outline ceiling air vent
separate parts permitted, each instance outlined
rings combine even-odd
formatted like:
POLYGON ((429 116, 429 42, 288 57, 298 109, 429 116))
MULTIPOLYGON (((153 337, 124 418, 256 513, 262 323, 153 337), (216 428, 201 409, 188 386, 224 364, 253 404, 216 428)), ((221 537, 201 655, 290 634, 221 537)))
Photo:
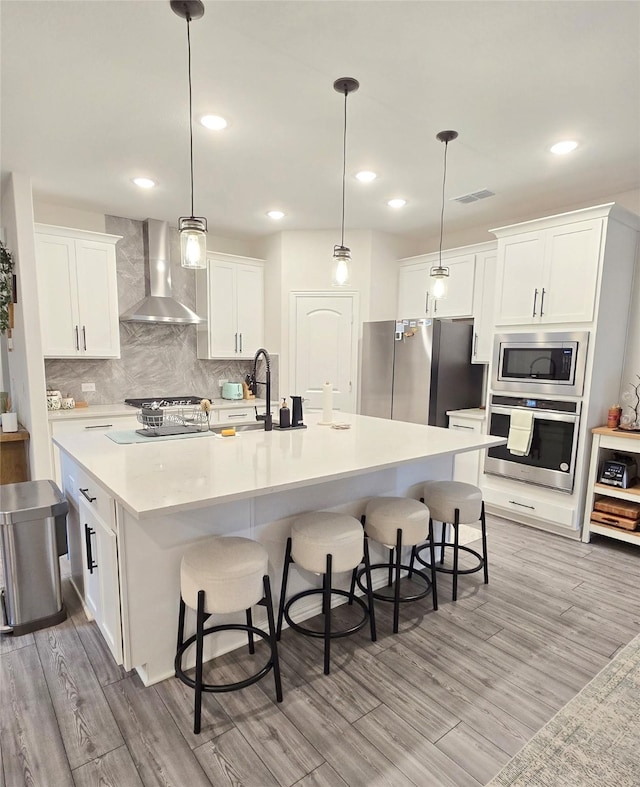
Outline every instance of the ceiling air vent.
POLYGON ((494 196, 495 193, 487 189, 482 189, 475 192, 473 192, 463 195, 457 197, 451 198, 451 201, 455 201, 462 204, 467 204, 483 199, 494 196))

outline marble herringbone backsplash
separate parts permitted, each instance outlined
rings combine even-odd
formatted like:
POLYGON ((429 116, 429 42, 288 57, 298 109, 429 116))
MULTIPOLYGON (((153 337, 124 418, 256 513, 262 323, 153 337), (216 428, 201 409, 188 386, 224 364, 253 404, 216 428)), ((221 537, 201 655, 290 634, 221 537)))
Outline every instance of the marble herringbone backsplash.
MULTIPOLYGON (((121 357, 117 359, 96 360, 74 359, 47 359, 45 365, 47 386, 94 405, 121 402, 126 398, 192 395, 219 399, 220 391, 217 383, 218 379, 240 382, 251 369, 251 361, 219 360, 199 360, 196 356, 196 326, 130 322, 120 322, 121 357), (94 383, 97 391, 83 393, 80 386, 84 382, 94 383)), ((106 232, 122 236, 116 247, 119 307, 120 314, 144 297, 144 260, 142 222, 120 217, 106 216, 106 232)), ((179 244, 176 232, 171 242, 172 278, 173 295, 191 308, 195 308, 195 280, 193 272, 179 266, 179 244)), ((273 399, 278 397, 278 357, 272 356, 273 399)), ((258 395, 265 396, 261 386, 258 395)))

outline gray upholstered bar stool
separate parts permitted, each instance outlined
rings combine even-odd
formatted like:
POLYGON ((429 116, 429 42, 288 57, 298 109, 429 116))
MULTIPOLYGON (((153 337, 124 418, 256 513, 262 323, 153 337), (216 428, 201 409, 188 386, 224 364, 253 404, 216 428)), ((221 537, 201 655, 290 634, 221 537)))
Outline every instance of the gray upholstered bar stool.
MULTIPOLYGON (((453 581, 452 600, 457 600, 458 576, 477 572, 482 569, 484 573, 484 584, 488 583, 488 569, 485 513, 481 489, 471 484, 453 481, 428 481, 423 486, 423 500, 430 510, 432 519, 443 523, 442 540, 435 543, 433 547, 440 547, 440 563, 435 566, 437 571, 451 574, 453 581), (482 553, 470 548, 459 544, 459 524, 476 524, 479 520, 481 525, 482 553), (460 550, 477 557, 477 564, 470 568, 459 569, 460 550), (453 551, 453 568, 444 567, 445 550, 449 548, 453 551), (453 543, 446 540, 446 524, 453 526, 453 543)), ((428 564, 420 555, 428 545, 424 545, 415 549, 411 559, 415 558, 425 566, 434 565, 432 553, 428 564)))
POLYGON ((324 642, 324 674, 330 674, 330 639, 347 636, 361 630, 369 619, 372 642, 376 640, 375 615, 371 590, 368 548, 360 522, 352 516, 340 513, 320 511, 301 515, 294 520, 286 548, 278 616, 277 639, 280 639, 284 618, 292 629, 307 636, 322 638, 324 642), (325 621, 321 632, 292 621, 290 613, 291 607, 296 601, 309 596, 322 594, 322 612, 325 621), (351 604, 356 603, 363 611, 362 619, 348 629, 332 630, 331 619, 331 595, 345 596, 351 604), (286 601, 286 593, 289 571, 292 562, 308 571, 323 576, 323 586, 299 592, 286 601), (353 594, 353 585, 350 592, 332 587, 334 575, 338 573, 349 572, 353 575, 363 559, 368 580, 366 591, 368 604, 353 594))
POLYGON ((182 557, 180 573, 181 591, 175 671, 176 677, 195 690, 194 733, 200 733, 202 692, 220 693, 241 689, 256 682, 273 669, 277 701, 282 702, 282 693, 270 583, 268 573, 268 554, 262 545, 250 539, 238 537, 213 537, 189 547, 182 557), (254 653, 254 634, 269 644, 269 657, 265 664, 251 676, 241 681, 227 684, 203 684, 203 641, 205 636, 218 631, 247 631, 249 652, 254 653), (204 624, 211 614, 237 613, 243 610, 246 614, 246 625, 229 623, 204 628, 204 624), (188 677, 182 667, 183 654, 195 641, 196 647, 196 670, 195 679, 188 677), (184 641, 184 628, 186 605, 197 611, 197 633, 184 641), (251 607, 261 605, 266 607, 269 632, 253 626, 251 607))
MULTIPOLYGON (((398 633, 400 604, 420 600, 431 592, 434 611, 438 609, 436 578, 435 570, 431 569, 429 574, 402 563, 402 549, 409 546, 414 547, 428 539, 432 552, 432 566, 435 559, 433 548, 433 535, 429 509, 421 502, 410 498, 394 497, 378 497, 368 501, 362 521, 367 538, 389 547, 389 562, 371 564, 371 571, 381 568, 388 569, 388 587, 393 586, 393 597, 376 591, 371 594, 377 600, 393 602, 394 606, 393 621, 393 632, 398 633), (415 574, 420 577, 425 586, 424 590, 416 594, 403 596, 400 592, 400 580, 402 570, 407 570, 410 578, 415 574)), ((356 582, 361 586, 362 571, 359 571, 356 582)))

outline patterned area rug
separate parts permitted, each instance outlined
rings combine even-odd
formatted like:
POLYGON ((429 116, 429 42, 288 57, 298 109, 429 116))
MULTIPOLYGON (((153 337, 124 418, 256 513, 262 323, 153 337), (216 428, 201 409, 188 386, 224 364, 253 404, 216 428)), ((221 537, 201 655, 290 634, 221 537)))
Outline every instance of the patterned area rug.
POLYGON ((577 695, 548 722, 499 773, 487 787, 638 787, 640 783, 640 634, 628 645, 577 695))

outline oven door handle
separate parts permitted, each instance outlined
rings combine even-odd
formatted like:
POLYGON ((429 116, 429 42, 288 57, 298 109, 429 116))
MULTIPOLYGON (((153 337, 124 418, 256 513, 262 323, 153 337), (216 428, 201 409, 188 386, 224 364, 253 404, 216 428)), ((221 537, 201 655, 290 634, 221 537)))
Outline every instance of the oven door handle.
POLYGON ((579 414, 571 413, 564 413, 556 411, 521 407, 513 407, 491 406, 489 413, 489 418, 494 414, 510 416, 512 411, 533 411, 534 420, 547 420, 560 421, 572 423, 577 423, 579 420, 579 414))

